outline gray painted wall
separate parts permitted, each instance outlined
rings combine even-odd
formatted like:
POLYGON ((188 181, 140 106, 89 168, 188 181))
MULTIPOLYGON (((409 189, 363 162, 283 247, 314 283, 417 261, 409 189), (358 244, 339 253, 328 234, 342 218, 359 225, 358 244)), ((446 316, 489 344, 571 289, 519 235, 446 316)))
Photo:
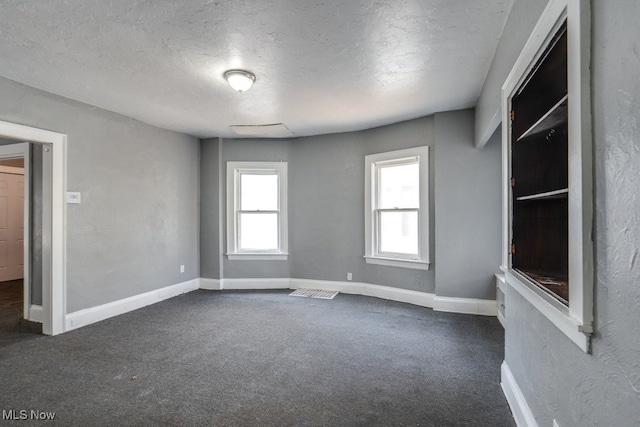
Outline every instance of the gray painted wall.
POLYGON ((30 183, 31 189, 30 211, 31 221, 30 225, 31 245, 31 262, 30 266, 31 296, 31 304, 36 305, 42 305, 42 281, 43 277, 42 272, 43 265, 42 258, 42 246, 43 202, 42 198, 43 194, 43 146, 39 144, 30 143, 31 155, 31 179, 30 183))
POLYGON ((474 122, 473 109, 435 114, 436 161, 435 166, 435 252, 438 265, 436 272, 436 295, 441 296, 486 299, 495 299, 495 273, 499 271, 501 260, 501 148, 499 131, 495 133, 487 145, 481 150, 476 149, 473 142, 474 122))
MULTIPOLYGON (((320 136, 299 139, 292 142, 293 160, 290 166, 291 196, 290 222, 293 232, 291 241, 292 276, 297 278, 346 281, 347 272, 353 273, 353 281, 430 292, 434 292, 435 262, 428 271, 366 264, 364 260, 364 195, 365 155, 425 145, 433 146, 433 117, 429 117, 364 131, 320 136)), ((430 219, 433 230, 433 185, 430 189, 431 212, 430 219)), ((433 179, 433 158, 429 172, 433 179)), ((430 241, 432 253, 434 248, 432 233, 430 241)))
POLYGON ((500 121, 501 101, 501 89, 514 63, 519 55, 548 0, 530 0, 524 1, 514 0, 504 27, 502 36, 499 42, 486 78, 476 107, 475 118, 475 135, 474 139, 476 146, 482 137, 487 138, 493 134, 500 121))
POLYGON ((219 211, 220 206, 219 180, 221 141, 217 138, 201 140, 200 157, 200 277, 220 280, 221 274, 220 241, 220 229, 221 225, 219 211))
MULTIPOLYGON (((290 140, 238 139, 219 139, 223 145, 220 178, 224 192, 220 195, 220 202, 226 207, 226 162, 231 161, 290 161, 290 140)), ((284 261, 257 261, 237 260, 229 261, 225 255, 223 263, 224 278, 290 278, 290 260, 284 261)), ((221 217, 224 233, 220 236, 223 240, 223 246, 226 254, 226 209, 221 217)), ((289 211, 294 203, 289 198, 289 211)), ((289 232, 290 240, 292 231, 290 227, 289 232)), ((289 162, 288 167, 292 167, 289 162)), ((291 182, 291 176, 288 181, 291 182)))
POLYGON ((67 169, 67 190, 82 192, 82 205, 67 205, 67 312, 72 312, 178 283, 198 277, 198 188, 199 168, 198 159, 199 141, 195 138, 156 128, 123 116, 73 101, 0 78, 0 120, 56 131, 68 135, 67 169), (185 264, 186 273, 179 273, 179 264, 185 264))
MULTIPOLYGON (((257 161, 289 160, 289 234, 290 256, 288 262, 268 261, 224 261, 224 278, 283 277, 323 280, 346 281, 347 273, 352 273, 355 281, 459 297, 495 299, 495 289, 493 275, 500 263, 500 148, 497 142, 481 152, 473 148, 473 110, 443 114, 434 120, 432 116, 364 131, 308 137, 289 140, 224 140, 218 179, 211 175, 216 166, 218 139, 202 141, 202 218, 201 257, 203 277, 220 278, 215 259, 218 239, 212 210, 217 209, 215 179, 225 180, 226 160, 257 161), (366 155, 413 147, 430 145, 430 246, 432 263, 428 271, 366 264, 364 260, 364 161, 366 155), (464 231, 472 234, 474 241, 464 247, 464 231), (439 249, 435 243, 439 232, 444 237, 439 249), (444 228, 441 233, 436 222, 439 215, 444 228), (446 279, 441 286, 436 284, 439 274, 446 279), (443 177, 441 185, 436 174, 439 169, 443 177), (448 262, 442 267, 440 257, 448 262)), ((225 205, 224 193, 219 200, 225 205)))
MULTIPOLYGON (((640 426, 640 342, 638 331, 640 320, 640 263, 638 255, 640 248, 640 96, 640 27, 636 24, 640 12, 640 3, 634 0, 592 1, 592 83, 595 168, 595 231, 596 243, 595 333, 592 343, 593 355, 585 354, 515 291, 509 289, 506 296, 506 361, 540 425, 550 426, 554 417, 563 426, 640 426)), ((517 0, 519 4, 529 0, 517 0)))

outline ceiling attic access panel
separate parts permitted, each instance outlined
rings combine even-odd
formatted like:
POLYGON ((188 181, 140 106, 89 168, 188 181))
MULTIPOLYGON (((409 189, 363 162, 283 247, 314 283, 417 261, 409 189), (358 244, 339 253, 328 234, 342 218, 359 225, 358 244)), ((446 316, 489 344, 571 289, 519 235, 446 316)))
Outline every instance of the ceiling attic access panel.
POLYGON ((568 127, 567 30, 566 23, 561 26, 544 52, 513 97, 511 114, 512 168, 511 188, 512 194, 512 266, 565 305, 569 303, 568 154, 568 127))

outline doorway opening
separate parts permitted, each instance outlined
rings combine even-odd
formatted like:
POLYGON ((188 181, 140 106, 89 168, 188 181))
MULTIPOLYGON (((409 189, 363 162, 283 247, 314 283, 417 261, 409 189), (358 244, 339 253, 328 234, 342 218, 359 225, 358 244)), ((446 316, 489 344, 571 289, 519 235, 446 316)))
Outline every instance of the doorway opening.
POLYGON ((31 143, 1 138, 0 143, 0 331, 3 337, 2 341, 19 339, 26 333, 41 333, 42 313, 42 182, 42 157, 40 153, 37 159, 30 155, 34 152, 42 153, 39 146, 34 151, 31 143))
MULTIPOLYGON (((0 160, 23 158, 24 169, 23 203, 17 205, 21 206, 24 219, 22 245, 23 251, 23 296, 22 319, 41 321, 43 334, 52 335, 64 332, 66 324, 65 254, 65 229, 66 207, 64 201, 66 145, 66 135, 12 123, 0 121, 0 160)), ((0 229, 2 225, 2 183, 0 179, 0 229)), ((2 230, 0 230, 0 265, 2 264, 2 230)), ((2 279, 2 267, 0 266, 0 279, 2 279)), ((12 255, 14 260, 20 255, 12 255)))

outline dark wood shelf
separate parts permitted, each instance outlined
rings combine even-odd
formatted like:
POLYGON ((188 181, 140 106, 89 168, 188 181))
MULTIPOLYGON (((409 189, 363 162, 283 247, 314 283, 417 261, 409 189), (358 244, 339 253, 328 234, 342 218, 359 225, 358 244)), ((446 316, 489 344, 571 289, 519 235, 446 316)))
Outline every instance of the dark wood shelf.
POLYGON ((539 122, 542 117, 546 116, 561 99, 568 94, 567 53, 567 36, 566 29, 564 25, 556 35, 547 50, 540 58, 538 62, 517 91, 516 95, 512 99, 511 109, 513 113, 512 124, 512 143, 524 135, 539 122))
POLYGON ((540 134, 544 132, 548 132, 567 122, 568 116, 568 95, 564 95, 564 97, 559 101, 537 121, 519 137, 518 137, 516 141, 520 141, 528 137, 540 134))
POLYGON ((518 269, 518 271, 526 276, 563 303, 568 305, 569 295, 569 285, 568 276, 566 275, 555 273, 530 270, 522 269, 518 269))
POLYGON ((516 200, 518 201, 541 200, 551 200, 558 199, 567 198, 569 190, 567 187, 563 189, 557 190, 535 194, 517 197, 516 200))
POLYGON ((512 99, 511 110, 511 190, 512 197, 511 224, 511 266, 538 287, 564 304, 569 300, 568 266, 569 262, 568 213, 569 198, 568 147, 568 121, 567 34, 564 24, 556 34, 553 41, 540 58, 512 99))

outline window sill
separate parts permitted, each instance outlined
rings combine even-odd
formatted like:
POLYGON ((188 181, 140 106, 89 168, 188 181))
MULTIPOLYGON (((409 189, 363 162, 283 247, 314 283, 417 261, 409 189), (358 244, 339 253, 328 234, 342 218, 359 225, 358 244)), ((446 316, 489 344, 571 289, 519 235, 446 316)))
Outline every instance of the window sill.
POLYGON ((245 260, 249 261, 260 260, 266 261, 267 260, 288 260, 288 253, 227 253, 226 255, 229 260, 245 260))
POLYGON ((546 293, 521 274, 516 271, 502 267, 502 269, 505 273, 506 283, 515 290, 539 311, 543 315, 586 353, 590 353, 590 341, 591 331, 569 314, 569 309, 564 305, 546 293))
POLYGON ((393 258, 388 258, 368 256, 364 256, 366 263, 371 264, 375 264, 380 265, 414 269, 427 270, 429 269, 429 262, 422 261, 418 260, 409 260, 393 258))

